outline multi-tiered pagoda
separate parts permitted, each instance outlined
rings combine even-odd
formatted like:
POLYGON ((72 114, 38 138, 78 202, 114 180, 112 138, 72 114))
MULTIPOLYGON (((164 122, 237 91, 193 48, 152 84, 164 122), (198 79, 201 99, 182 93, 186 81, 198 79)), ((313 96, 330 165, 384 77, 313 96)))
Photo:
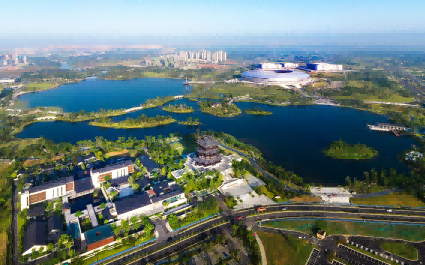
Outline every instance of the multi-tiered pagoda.
POLYGON ((197 155, 194 159, 195 165, 202 166, 210 166, 215 165, 221 162, 221 156, 219 152, 219 142, 209 135, 203 135, 205 136, 199 138, 197 142, 198 144, 197 155))

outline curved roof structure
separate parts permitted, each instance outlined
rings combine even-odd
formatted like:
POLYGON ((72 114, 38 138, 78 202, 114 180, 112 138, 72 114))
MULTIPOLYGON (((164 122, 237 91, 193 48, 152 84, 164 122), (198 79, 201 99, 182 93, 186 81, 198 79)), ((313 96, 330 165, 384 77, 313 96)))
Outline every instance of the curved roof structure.
POLYGON ((260 69, 256 70, 250 70, 241 74, 244 79, 251 80, 254 82, 283 82, 281 83, 288 82, 295 82, 308 80, 311 76, 308 74, 300 71, 292 70, 264 70, 260 69))

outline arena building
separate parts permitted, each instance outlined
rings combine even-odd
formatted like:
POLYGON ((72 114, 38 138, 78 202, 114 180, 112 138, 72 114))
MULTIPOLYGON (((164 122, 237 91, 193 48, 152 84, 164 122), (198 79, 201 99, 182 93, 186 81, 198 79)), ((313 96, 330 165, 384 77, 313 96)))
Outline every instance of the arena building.
POLYGON ((272 85, 304 85, 311 82, 309 74, 299 71, 286 69, 276 70, 271 70, 260 69, 256 70, 250 70, 246 72, 242 73, 242 80, 259 84, 272 85))

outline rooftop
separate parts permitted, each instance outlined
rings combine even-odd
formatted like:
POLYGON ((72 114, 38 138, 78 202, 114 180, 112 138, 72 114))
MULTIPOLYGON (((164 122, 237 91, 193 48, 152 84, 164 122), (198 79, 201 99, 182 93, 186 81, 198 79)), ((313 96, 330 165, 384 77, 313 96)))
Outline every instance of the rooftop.
POLYGON ((85 161, 90 161, 92 159, 96 159, 96 155, 95 157, 94 153, 91 153, 86 156, 78 156, 78 163, 87 162, 85 161))
POLYGON ((110 237, 114 235, 113 232, 113 231, 110 225, 102 225, 104 226, 99 226, 85 233, 85 237, 86 239, 87 245, 90 245, 97 242, 110 237))
POLYGON ((205 135, 201 137, 197 140, 198 144, 204 147, 214 146, 219 145, 219 142, 212 137, 213 136, 207 135, 205 135))
POLYGON ((85 177, 87 178, 82 178, 74 181, 75 187, 74 187, 76 194, 88 191, 95 189, 95 188, 93 185, 92 181, 90 177, 85 177))
POLYGON ((103 173, 111 171, 118 169, 120 169, 131 165, 134 163, 130 160, 126 160, 128 161, 119 162, 114 164, 108 165, 105 167, 98 169, 92 171, 92 173, 103 173))
POLYGON ((63 223, 61 217, 62 216, 52 215, 48 220, 48 232, 50 233, 55 230, 59 230, 59 231, 63 229, 63 223))
POLYGON ((118 178, 112 179, 111 178, 110 183, 113 185, 120 185, 126 183, 128 183, 128 178, 130 177, 126 176, 123 176, 118 178))
POLYGON ((154 170, 154 169, 158 169, 159 167, 149 156, 145 155, 139 157, 139 161, 146 167, 148 172, 150 172, 154 170))
POLYGON ((73 182, 74 180, 73 176, 69 176, 69 177, 58 179, 60 180, 51 181, 44 183, 41 185, 37 186, 33 186, 28 189, 29 193, 33 193, 60 186, 64 185, 70 182, 73 182))
POLYGON ((43 204, 38 204, 38 205, 34 207, 30 207, 27 211, 27 215, 28 217, 37 216, 43 215, 45 211, 45 205, 43 204))
POLYGON ((156 202, 164 200, 180 194, 183 193, 183 192, 180 187, 176 184, 168 186, 168 184, 166 183, 162 183, 157 185, 152 186, 153 191, 154 191, 157 196, 152 197, 151 199, 152 203, 156 203, 156 202))
POLYGON ((47 225, 46 221, 33 221, 28 223, 28 225, 25 231, 23 243, 24 244, 23 251, 24 252, 28 250, 34 246, 44 246, 48 244, 47 235, 47 225))
POLYGON ((137 209, 145 206, 151 204, 149 196, 146 192, 138 192, 126 197, 120 198, 116 201, 114 202, 116 211, 118 215, 120 215, 137 209))

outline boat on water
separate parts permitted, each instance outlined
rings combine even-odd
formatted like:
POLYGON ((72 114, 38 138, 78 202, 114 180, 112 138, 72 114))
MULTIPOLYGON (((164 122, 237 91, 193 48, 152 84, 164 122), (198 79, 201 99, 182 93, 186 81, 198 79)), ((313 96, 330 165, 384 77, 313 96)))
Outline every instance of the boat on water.
POLYGON ((182 83, 185 85, 189 85, 189 82, 187 81, 187 77, 185 82, 182 83))

